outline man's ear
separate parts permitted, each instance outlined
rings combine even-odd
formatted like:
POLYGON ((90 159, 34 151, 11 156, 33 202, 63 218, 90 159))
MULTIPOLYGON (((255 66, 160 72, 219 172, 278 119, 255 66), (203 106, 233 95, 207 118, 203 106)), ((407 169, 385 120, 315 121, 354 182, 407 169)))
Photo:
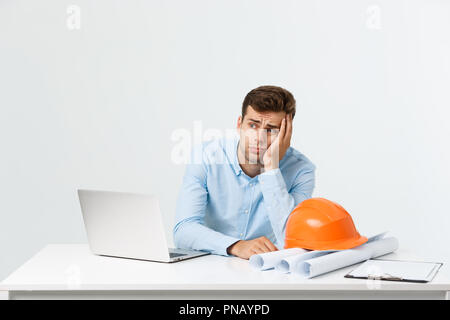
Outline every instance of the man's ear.
POLYGON ((241 127, 242 123, 242 116, 240 116, 238 117, 237 126, 238 131, 241 127))

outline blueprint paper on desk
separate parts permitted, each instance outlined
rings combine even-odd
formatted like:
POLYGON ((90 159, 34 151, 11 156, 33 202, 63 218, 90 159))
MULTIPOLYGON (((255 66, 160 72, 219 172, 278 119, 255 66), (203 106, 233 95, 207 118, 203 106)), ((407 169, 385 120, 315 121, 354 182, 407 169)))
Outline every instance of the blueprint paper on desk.
POLYGON ((310 278, 332 271, 358 263, 373 258, 393 252, 398 248, 398 240, 393 237, 389 237, 371 241, 351 249, 343 250, 332 253, 322 256, 299 262, 292 267, 294 273, 306 278, 310 278))
POLYGON ((316 251, 312 251, 287 257, 283 259, 276 265, 275 266, 275 270, 276 270, 282 273, 287 273, 292 272, 294 266, 303 261, 328 254, 332 252, 336 252, 336 250, 314 250, 316 251))
POLYGON ((396 281, 419 282, 425 283, 431 281, 434 277, 443 263, 431 262, 405 261, 375 259, 371 259, 366 261, 355 269, 346 275, 347 278, 374 279, 396 281))
MULTIPOLYGON (((340 250, 315 250, 299 255, 294 255, 287 257, 283 259, 275 266, 275 270, 280 272, 285 273, 293 272, 297 265, 304 261, 314 258, 322 256, 335 252, 340 250)), ((387 231, 370 237, 366 243, 368 243, 382 239, 386 235, 387 231)))
POLYGON ((257 269, 261 270, 265 270, 274 268, 276 264, 277 264, 284 258, 294 255, 301 255, 309 251, 301 248, 291 248, 289 249, 279 250, 265 253, 252 255, 249 260, 251 266, 257 269))
MULTIPOLYGON (((250 265, 256 269, 261 270, 266 270, 274 268, 280 272, 286 273, 292 271, 292 266, 302 261, 321 256, 332 252, 336 252, 338 250, 317 250, 313 251, 300 248, 291 248, 276 251, 259 254, 252 255, 249 260, 250 265)), ((387 232, 384 232, 371 237, 370 237, 366 243, 380 239, 384 237, 387 232)))
POLYGON ((387 231, 381 233, 368 238, 368 241, 366 243, 372 242, 383 238, 385 237, 385 235, 389 232, 387 231))

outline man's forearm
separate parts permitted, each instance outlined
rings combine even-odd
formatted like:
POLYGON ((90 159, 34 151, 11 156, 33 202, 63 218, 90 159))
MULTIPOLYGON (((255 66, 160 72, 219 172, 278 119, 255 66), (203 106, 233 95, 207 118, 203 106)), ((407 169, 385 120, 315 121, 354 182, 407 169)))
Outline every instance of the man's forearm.
POLYGON ((295 193, 296 197, 295 197, 288 192, 284 179, 279 168, 277 168, 260 175, 259 178, 264 199, 264 203, 266 206, 271 224, 279 246, 283 246, 284 244, 286 222, 290 214, 297 204, 310 197, 310 195, 301 193, 295 193))
POLYGON ((189 248, 197 250, 203 250, 208 251, 214 254, 229 256, 230 254, 227 249, 233 244, 240 240, 240 239, 229 236, 226 235, 211 229, 195 221, 182 221, 174 228, 174 240, 177 247, 184 248, 189 248))

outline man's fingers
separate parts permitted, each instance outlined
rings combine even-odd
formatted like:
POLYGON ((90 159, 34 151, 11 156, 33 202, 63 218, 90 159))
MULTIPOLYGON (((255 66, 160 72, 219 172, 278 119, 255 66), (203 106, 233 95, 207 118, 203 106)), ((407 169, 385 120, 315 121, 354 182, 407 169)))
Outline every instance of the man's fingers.
POLYGON ((261 245, 264 246, 264 247, 266 251, 264 252, 270 252, 274 251, 266 241, 261 245))
POLYGON ((255 254, 259 254, 264 253, 264 251, 258 247, 252 247, 254 248, 250 249, 250 256, 255 254))
POLYGON ((290 142, 291 137, 292 133, 292 115, 291 113, 288 117, 286 125, 286 132, 285 136, 286 142, 290 142))
POLYGON ((267 248, 271 251, 277 251, 278 249, 270 240, 266 239, 264 243, 267 248))
POLYGON ((278 137, 280 139, 284 139, 286 128, 286 118, 287 117, 283 118, 280 129, 278 137))
POLYGON ((269 250, 265 252, 269 252, 278 250, 273 243, 266 237, 264 236, 260 238, 260 246, 262 246, 267 250, 269 250))
POLYGON ((249 258, 253 255, 261 253, 256 251, 257 250, 250 249, 249 251, 248 258, 249 258))
POLYGON ((270 252, 271 250, 266 246, 264 242, 258 245, 257 246, 258 249, 263 253, 270 252))
POLYGON ((248 256, 255 255, 253 254, 258 254, 270 252, 279 250, 277 249, 275 245, 273 245, 271 241, 267 238, 263 236, 257 239, 254 239, 252 244, 248 249, 248 256))

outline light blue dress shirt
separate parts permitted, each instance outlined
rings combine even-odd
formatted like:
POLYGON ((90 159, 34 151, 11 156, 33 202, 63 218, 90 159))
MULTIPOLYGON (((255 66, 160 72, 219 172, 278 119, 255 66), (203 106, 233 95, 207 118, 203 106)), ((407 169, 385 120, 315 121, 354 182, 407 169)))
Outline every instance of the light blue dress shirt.
POLYGON ((208 251, 214 254, 228 256, 227 248, 237 241, 254 239, 265 235, 279 249, 284 249, 285 227, 288 216, 297 205, 306 199, 311 198, 315 183, 315 166, 306 156, 290 146, 279 164, 279 168, 268 171, 251 178, 242 171, 238 161, 237 151, 239 136, 234 138, 222 138, 209 141, 198 144, 192 148, 190 160, 187 165, 180 192, 177 199, 175 225, 173 230, 174 240, 176 247, 208 251))

